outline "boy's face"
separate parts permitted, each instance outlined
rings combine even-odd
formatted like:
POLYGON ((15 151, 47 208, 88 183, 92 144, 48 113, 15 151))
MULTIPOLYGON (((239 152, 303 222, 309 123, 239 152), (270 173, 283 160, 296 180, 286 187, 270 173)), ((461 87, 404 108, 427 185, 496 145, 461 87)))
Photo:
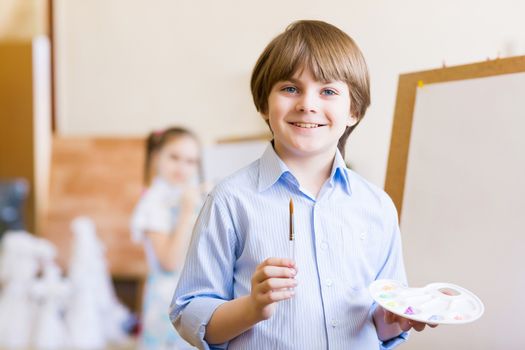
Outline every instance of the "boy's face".
POLYGON ((322 82, 315 80, 309 68, 299 69, 289 81, 282 81, 275 84, 270 93, 268 100, 268 112, 262 116, 269 122, 274 135, 275 150, 281 158, 313 157, 320 156, 332 157, 335 153, 339 139, 347 127, 355 124, 358 120, 350 115, 351 102, 348 85, 344 81, 322 82))

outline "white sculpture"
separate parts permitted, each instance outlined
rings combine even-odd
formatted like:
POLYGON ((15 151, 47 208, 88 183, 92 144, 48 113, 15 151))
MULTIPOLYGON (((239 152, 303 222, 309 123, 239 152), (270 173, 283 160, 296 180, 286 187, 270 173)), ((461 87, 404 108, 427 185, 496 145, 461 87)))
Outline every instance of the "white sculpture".
POLYGON ((105 249, 96 234, 94 223, 87 217, 78 217, 72 223, 72 230, 74 235, 72 255, 69 270, 69 275, 73 290, 72 298, 67 315, 67 322, 71 337, 71 344, 73 348, 90 350, 101 349, 105 347, 107 343, 120 343, 129 340, 123 328, 125 322, 129 316, 129 311, 118 302, 111 280, 104 253, 105 249))
POLYGON ((68 283, 62 276, 61 269, 51 260, 47 260, 44 264, 42 278, 35 283, 33 290, 33 294, 39 305, 36 317, 35 330, 33 334, 33 344, 36 349, 52 350, 68 348, 68 336, 64 318, 66 301, 70 293, 70 287, 68 283))
POLYGON ((97 237, 94 223, 89 218, 77 218, 71 223, 74 236, 69 272, 69 281, 63 277, 60 268, 55 264, 56 248, 49 242, 22 231, 12 231, 4 234, 0 251, 0 349, 26 349, 32 346, 36 349, 49 350, 71 349, 84 350, 104 349, 108 343, 121 344, 129 340, 124 328, 125 323, 129 320, 130 312, 117 300, 105 258, 105 249, 97 237), (37 277, 40 270, 41 278, 37 277))
POLYGON ((36 241, 28 232, 18 231, 5 232, 2 241, 2 251, 0 257, 0 281, 2 288, 0 295, 0 348, 12 349, 27 348, 31 342, 31 332, 33 328, 33 322, 35 311, 35 306, 31 297, 31 289, 35 282, 39 267, 37 257, 38 250, 36 241))

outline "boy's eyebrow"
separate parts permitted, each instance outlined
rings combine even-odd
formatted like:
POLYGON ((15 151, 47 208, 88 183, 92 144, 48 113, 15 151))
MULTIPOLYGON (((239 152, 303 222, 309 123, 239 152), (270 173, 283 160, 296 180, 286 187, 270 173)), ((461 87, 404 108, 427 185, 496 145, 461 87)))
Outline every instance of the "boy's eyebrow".
POLYGON ((299 80, 292 78, 287 78, 289 79, 284 79, 278 82, 283 83, 290 82, 295 84, 299 84, 300 82, 299 80))
MULTIPOLYGON (((297 85, 301 84, 301 81, 296 79, 292 77, 290 78, 281 80, 280 83, 283 83, 290 82, 297 85)), ((340 81, 338 80, 320 80, 319 82, 322 84, 329 84, 334 83, 340 81)))

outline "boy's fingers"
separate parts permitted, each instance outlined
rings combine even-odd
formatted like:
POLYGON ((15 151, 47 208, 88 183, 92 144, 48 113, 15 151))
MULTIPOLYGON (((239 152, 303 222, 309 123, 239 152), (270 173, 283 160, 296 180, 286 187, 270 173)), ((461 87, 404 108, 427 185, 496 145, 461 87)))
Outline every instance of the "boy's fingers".
POLYGON ((295 263, 293 260, 286 258, 270 257, 263 261, 258 267, 269 266, 279 266, 283 267, 296 268, 295 263))
POLYGON ((397 316, 391 312, 387 310, 385 310, 384 319, 385 323, 390 324, 397 322, 397 316))
POLYGON ((421 322, 414 321, 410 321, 409 324, 411 324, 412 328, 414 328, 417 332, 421 332, 425 328, 426 324, 421 322))
POLYGON ((266 300, 266 304, 270 304, 276 302, 278 302, 284 300, 289 299, 294 296, 295 292, 292 290, 272 290, 274 291, 270 291, 265 294, 264 295, 264 299, 266 300))
POLYGON ((412 326, 409 320, 404 318, 399 318, 398 322, 401 329, 405 332, 411 329, 412 327, 412 326))
POLYGON ((296 287, 297 283, 298 282, 294 279, 288 278, 271 278, 264 281, 260 284, 259 285, 259 292, 264 293, 265 293, 272 290, 278 290, 288 288, 292 288, 296 287))
POLYGON ((413 323, 417 323, 419 322, 412 321, 407 318, 401 317, 394 314, 393 313, 394 321, 394 322, 398 322, 397 323, 403 332, 406 332, 410 330, 413 326, 412 322, 413 323))
POLYGON ((425 329, 426 325, 431 326, 429 327, 434 328, 438 326, 437 324, 427 324, 427 323, 410 320, 397 315, 385 309, 384 319, 385 323, 389 324, 397 322, 403 331, 407 331, 411 328, 419 332, 425 329))
POLYGON ((257 283, 260 283, 270 278, 293 278, 296 274, 295 269, 286 267, 272 266, 268 265, 260 268, 256 270, 253 276, 253 280, 257 283))

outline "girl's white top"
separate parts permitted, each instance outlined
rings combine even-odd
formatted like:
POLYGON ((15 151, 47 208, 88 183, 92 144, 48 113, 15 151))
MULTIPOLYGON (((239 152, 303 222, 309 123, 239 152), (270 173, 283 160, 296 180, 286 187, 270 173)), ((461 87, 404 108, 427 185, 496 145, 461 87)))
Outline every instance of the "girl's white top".
POLYGON ((144 244, 147 261, 151 271, 158 271, 160 267, 158 260, 154 253, 151 243, 146 236, 146 231, 170 234, 176 225, 180 210, 180 199, 182 191, 181 188, 171 185, 166 181, 161 178, 156 178, 148 189, 143 194, 135 208, 131 221, 131 227, 132 239, 136 242, 141 242, 144 244))

